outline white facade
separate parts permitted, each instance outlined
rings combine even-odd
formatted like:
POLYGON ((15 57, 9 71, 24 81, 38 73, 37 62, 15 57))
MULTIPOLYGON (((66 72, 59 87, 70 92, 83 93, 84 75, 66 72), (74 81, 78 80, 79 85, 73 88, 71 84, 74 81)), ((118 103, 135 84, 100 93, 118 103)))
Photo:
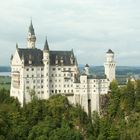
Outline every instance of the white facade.
MULTIPOLYGON (((114 63, 114 54, 107 57, 107 61, 105 64, 105 74, 108 76, 96 76, 90 75, 89 71, 89 67, 87 64, 84 69, 84 73, 80 74, 78 66, 77 61, 74 55, 73 51, 50 51, 48 44, 46 39, 43 51, 39 49, 35 48, 35 44, 35 40, 30 41, 30 43, 34 45, 30 45, 26 48, 18 48, 18 45, 17 45, 15 54, 11 57, 11 75, 12 78, 11 83, 11 88, 10 95, 14 97, 19 98, 18 99, 22 106, 26 103, 30 102, 32 98, 31 91, 35 91, 35 95, 40 99, 47 99, 51 96, 57 94, 61 94, 67 96, 71 104, 80 104, 84 108, 87 113, 90 111, 99 111, 100 95, 108 93, 109 87, 110 82, 115 78, 115 67, 113 67, 114 63), (111 64, 113 66, 107 66, 111 64)), ((34 38, 36 39, 34 32, 33 25, 31 31, 29 28, 29 33, 33 34, 34 38)), ((29 42, 29 38, 28 41, 29 42)))
POLYGON ((113 51, 109 49, 106 54, 106 62, 104 64, 105 70, 105 74, 111 83, 113 80, 115 80, 115 77, 116 73, 115 75, 116 64, 114 60, 114 52, 113 51))

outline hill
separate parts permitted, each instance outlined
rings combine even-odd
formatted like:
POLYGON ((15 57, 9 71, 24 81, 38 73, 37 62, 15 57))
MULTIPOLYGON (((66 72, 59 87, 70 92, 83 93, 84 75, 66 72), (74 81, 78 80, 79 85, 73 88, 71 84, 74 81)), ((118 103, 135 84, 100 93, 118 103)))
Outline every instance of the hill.
POLYGON ((0 72, 10 72, 11 70, 11 68, 7 66, 0 66, 0 72))
MULTIPOLYGON (((116 69, 116 74, 119 75, 127 75, 136 74, 140 74, 140 67, 125 66, 117 66, 116 69)), ((93 73, 98 74, 103 74, 104 72, 104 67, 102 66, 90 66, 90 73, 93 74, 93 73)), ((0 66, 0 72, 10 72, 11 70, 11 68, 7 66, 0 66)), ((84 67, 84 65, 79 65, 80 71, 82 71, 84 67)))

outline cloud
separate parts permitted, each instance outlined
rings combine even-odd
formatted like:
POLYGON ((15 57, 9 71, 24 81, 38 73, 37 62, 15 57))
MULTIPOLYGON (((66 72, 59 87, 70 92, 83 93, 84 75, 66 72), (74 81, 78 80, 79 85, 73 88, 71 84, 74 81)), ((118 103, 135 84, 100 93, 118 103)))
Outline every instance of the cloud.
POLYGON ((26 47, 27 43, 26 39, 30 18, 32 17, 36 35, 37 37, 37 42, 36 46, 41 49, 43 48, 45 38, 47 35, 50 48, 53 50, 70 50, 73 48, 78 60, 80 64, 88 63, 94 65, 103 65, 105 58, 105 53, 108 48, 113 49, 116 54, 116 60, 118 65, 140 65, 139 61, 140 57, 139 53, 140 51, 140 40, 139 38, 140 34, 140 30, 139 26, 140 22, 140 11, 139 7, 140 1, 138 0, 84 0, 50 0, 52 1, 46 0, 47 1, 42 0, 38 1, 28 0, 6 0, 1 2, 0 9, 0 32, 1 30, 0 38, 0 51, 5 53, 0 55, 0 65, 9 65, 9 60, 10 56, 15 50, 15 43, 18 42, 20 47, 26 47))

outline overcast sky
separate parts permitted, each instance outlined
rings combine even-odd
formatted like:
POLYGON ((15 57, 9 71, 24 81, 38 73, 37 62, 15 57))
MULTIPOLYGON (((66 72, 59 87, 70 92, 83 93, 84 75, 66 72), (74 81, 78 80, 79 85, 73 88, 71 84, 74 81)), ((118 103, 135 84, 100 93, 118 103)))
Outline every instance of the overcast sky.
POLYGON ((105 58, 105 53, 109 48, 113 50, 115 54, 117 65, 134 66, 140 66, 140 0, 0 0, 0 61, 0 65, 10 65, 10 58, 11 54, 15 52, 15 44, 18 43, 20 48, 27 48, 27 41, 26 39, 31 17, 32 17, 34 27, 37 39, 36 46, 37 48, 42 49, 45 41, 46 36, 47 36, 49 44, 51 50, 69 50, 73 49, 76 56, 79 64, 83 64, 87 63, 91 65, 103 65, 105 58))

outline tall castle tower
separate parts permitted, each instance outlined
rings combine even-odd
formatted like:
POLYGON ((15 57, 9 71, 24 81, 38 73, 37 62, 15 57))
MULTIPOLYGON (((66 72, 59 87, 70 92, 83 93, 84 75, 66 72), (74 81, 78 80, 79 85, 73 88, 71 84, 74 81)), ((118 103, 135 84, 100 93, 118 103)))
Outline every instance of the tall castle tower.
POLYGON ((33 26, 32 21, 31 22, 29 28, 27 40, 28 42, 28 46, 27 44, 28 48, 34 49, 32 48, 36 48, 35 47, 36 38, 33 26))
POLYGON ((49 61, 50 56, 48 55, 50 55, 49 51, 49 47, 48 44, 47 39, 46 39, 43 51, 43 56, 44 70, 44 98, 47 99, 50 97, 50 87, 49 83, 50 79, 49 80, 50 74, 50 59, 49 61))
POLYGON ((111 83, 114 79, 115 81, 115 74, 116 64, 114 60, 114 53, 110 48, 106 53, 106 62, 104 64, 105 70, 105 74, 111 83))

